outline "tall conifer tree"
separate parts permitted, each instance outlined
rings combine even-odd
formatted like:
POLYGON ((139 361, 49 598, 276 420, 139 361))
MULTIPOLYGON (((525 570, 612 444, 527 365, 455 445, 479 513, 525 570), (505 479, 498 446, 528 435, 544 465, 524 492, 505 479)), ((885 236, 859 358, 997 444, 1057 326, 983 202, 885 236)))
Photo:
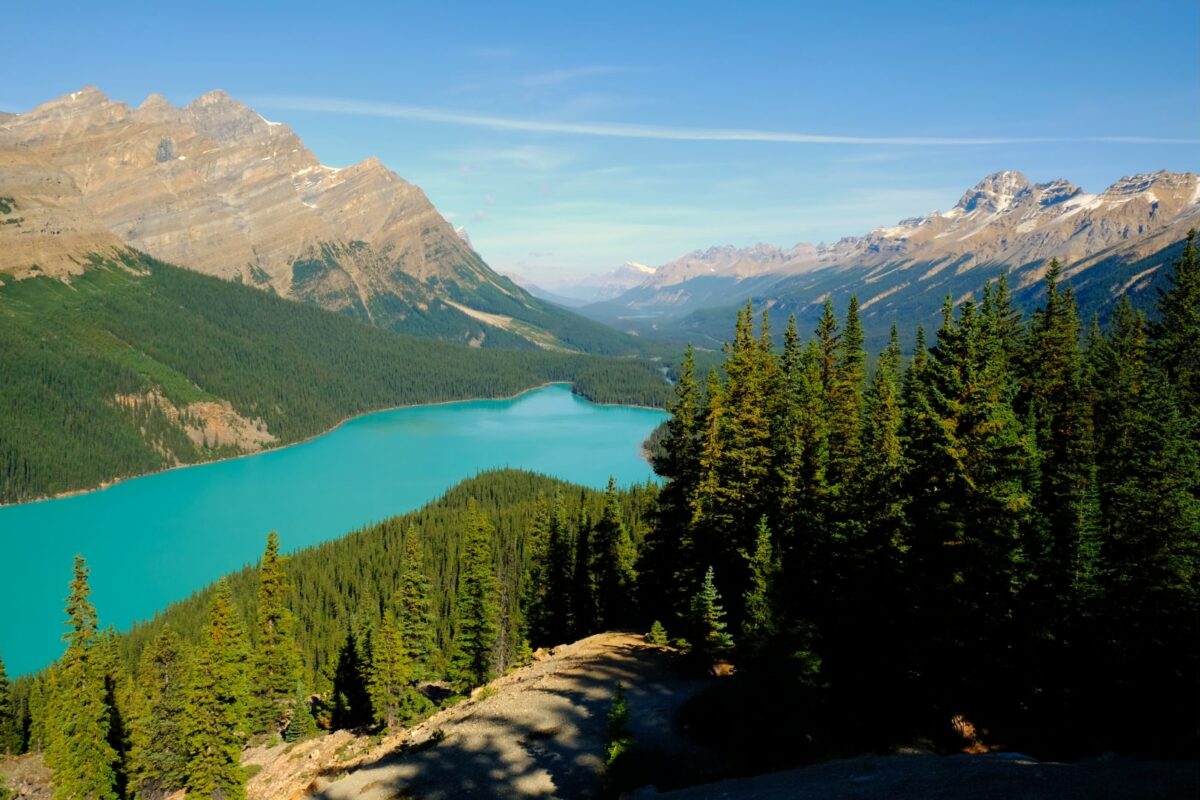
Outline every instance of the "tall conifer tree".
POLYGON ((165 797, 184 787, 188 754, 184 734, 186 707, 185 696, 187 668, 182 642, 169 627, 165 627, 142 653, 136 673, 134 713, 132 724, 129 788, 136 797, 148 799, 165 797))
POLYGON ((268 534, 267 545, 258 571, 257 616, 254 662, 253 698, 250 713, 251 729, 256 732, 279 731, 291 701, 300 672, 299 654, 294 636, 294 619, 286 601, 290 588, 290 582, 284 567, 285 558, 280 556, 278 534, 273 531, 268 534))
POLYGON ((88 570, 82 557, 76 555, 71 592, 67 602, 68 626, 66 652, 54 671, 53 700, 49 707, 47 764, 51 767, 55 800, 116 800, 117 754, 109 741, 110 708, 106 702, 105 677, 97 648, 98 644, 97 617, 89 598, 88 570))
POLYGON ((1150 329, 1155 359, 1164 369, 1177 395, 1179 404, 1195 421, 1193 436, 1200 441, 1200 257, 1197 252, 1196 232, 1193 228, 1188 234, 1183 251, 1168 277, 1168 289, 1160 292, 1157 306, 1158 318, 1150 329))
POLYGON ((615 479, 610 477, 606 492, 603 511, 593 530, 592 536, 593 552, 592 574, 596 590, 597 612, 597 626, 603 630, 625 623, 629 610, 628 603, 635 579, 634 566, 634 546, 622 519, 615 479))
POLYGON ((208 625, 191 665, 189 684, 187 688, 184 733, 188 758, 185 779, 188 796, 210 800, 245 800, 245 774, 240 765, 242 748, 247 738, 248 679, 250 671, 248 644, 243 624, 233 604, 228 585, 223 579, 213 592, 210 604, 208 625))
POLYGON ((461 691, 489 681, 496 675, 496 644, 499 632, 499 587, 491 547, 492 527, 473 499, 469 505, 459 573, 457 599, 457 621, 450 667, 452 679, 461 691))
POLYGON ((18 754, 21 749, 21 742, 12 700, 11 689, 2 658, 0 660, 0 754, 18 754))
POLYGON ((395 601, 397 623, 405 657, 409 664, 414 681, 433 677, 435 657, 437 649, 432 615, 429 579, 426 575, 420 537, 415 528, 410 528, 405 538, 403 559, 401 565, 401 581, 395 601))

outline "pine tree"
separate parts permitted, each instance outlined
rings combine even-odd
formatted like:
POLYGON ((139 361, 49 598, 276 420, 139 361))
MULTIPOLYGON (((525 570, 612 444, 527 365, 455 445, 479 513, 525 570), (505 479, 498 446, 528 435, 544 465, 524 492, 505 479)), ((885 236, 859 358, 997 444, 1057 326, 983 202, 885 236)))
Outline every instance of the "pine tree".
POLYGON ((1089 481, 1094 457, 1092 419, 1086 400, 1079 322, 1075 302, 1069 288, 1060 288, 1061 266, 1053 260, 1046 275, 1046 304, 1035 313, 1026 344, 1022 401, 1034 423, 1040 467, 1040 491, 1035 500, 1037 513, 1045 520, 1044 540, 1030 540, 1030 557, 1035 565, 1036 597, 1033 601, 1046 609, 1071 607, 1073 577, 1079 570, 1080 542, 1093 523, 1088 518, 1089 481))
POLYGON ((900 486, 903 474, 905 456, 901 435, 903 418, 899 335, 894 324, 888 346, 880 356, 865 402, 863 437, 863 453, 860 477, 856 484, 853 505, 864 526, 866 540, 860 544, 874 555, 900 540, 904 504, 900 486))
POLYGON ((213 800, 245 800, 245 775, 240 765, 241 751, 246 739, 249 665, 248 645, 242 623, 233 605, 228 585, 222 579, 212 594, 208 624, 202 641, 191 664, 189 684, 187 688, 184 733, 188 758, 185 778, 188 796, 213 800))
POLYGON ((356 728, 370 724, 374 717, 368 686, 370 664, 356 631, 352 628, 347 634, 338 652, 333 679, 333 699, 332 726, 337 729, 356 728))
POLYGON ((539 496, 536 501, 533 519, 522 542, 526 567, 521 581, 522 638, 539 646, 546 641, 551 611, 548 601, 549 583, 547 576, 549 567, 550 509, 544 497, 539 496))
POLYGON ((980 687, 991 681, 1010 681, 1004 673, 1015 651, 1012 626, 1016 593, 1025 579, 1020 525, 1030 502, 1024 485, 1028 467, 1025 428, 1011 408, 1012 380, 1004 362, 988 344, 991 340, 971 300, 963 301, 956 321, 952 301, 947 297, 937 343, 928 360, 909 381, 914 403, 905 422, 911 466, 907 471, 906 492, 911 498, 912 523, 909 527, 906 583, 911 589, 913 634, 930 641, 920 654, 925 661, 919 667, 931 690, 951 694, 963 687, 980 687), (963 662, 964 653, 976 653, 979 661, 963 662))
POLYGON ((597 624, 600 629, 610 629, 625 622, 629 611, 628 602, 635 578, 633 563, 635 555, 633 543, 621 517, 621 511, 614 477, 610 477, 607 487, 603 511, 592 532, 592 573, 596 592, 597 624))
POLYGON ((114 787, 118 796, 125 796, 128 780, 128 758, 130 747, 129 720, 131 716, 132 692, 130 678, 121 661, 118 651, 116 630, 110 627, 101 634, 96 647, 97 663, 103 679, 105 690, 105 704, 108 710, 108 743, 117 756, 114 767, 115 779, 114 787))
POLYGON ((279 555, 279 536, 274 530, 268 534, 267 544, 259 569, 259 584, 257 596, 257 617, 254 666, 253 697, 250 710, 251 731, 258 733, 278 731, 300 673, 299 654, 295 640, 293 615, 285 603, 290 590, 290 583, 284 567, 285 559, 279 555))
MULTIPOLYGON (((1175 390, 1180 408, 1195 418, 1200 417, 1200 258, 1197 254, 1195 229, 1189 231, 1181 256, 1173 265, 1172 273, 1168 277, 1168 289, 1160 292, 1157 307, 1158 319, 1150 328, 1152 347, 1156 362, 1162 366, 1175 390)), ((1200 420, 1196 420, 1193 436, 1200 441, 1200 420)))
POLYGON ((489 681, 496 675, 496 645, 499 629, 499 584, 496 574, 491 547, 492 530, 491 525, 472 500, 468 508, 462 558, 460 563, 456 609, 457 622, 450 667, 452 680, 461 691, 489 681))
POLYGON ((753 552, 743 552, 743 557, 748 563, 750 577, 744 599, 742 640, 751 657, 760 654, 776 631, 773 606, 774 600, 774 584, 778 567, 773 547, 771 530, 764 515, 759 521, 756 531, 756 543, 753 552))
POLYGON ((591 567, 593 561, 592 525, 589 517, 585 509, 581 514, 576 526, 574 540, 573 569, 571 600, 573 623, 571 638, 576 638, 594 633, 598 628, 594 578, 591 567))
POLYGON ((48 695, 56 668, 52 664, 40 675, 34 678, 31 685, 28 701, 28 711, 27 752, 43 752, 47 751, 50 730, 49 719, 49 707, 52 702, 48 695))
POLYGON ((694 349, 688 345, 674 389, 674 398, 668 409, 671 415, 666 425, 666 434, 663 444, 664 455, 654 462, 655 470, 665 481, 656 505, 653 526, 640 553, 637 565, 639 597, 643 607, 664 615, 668 620, 679 619, 686 608, 690 583, 688 571, 693 560, 692 547, 691 512, 699 478, 700 441, 703 422, 700 387, 696 378, 694 349))
POLYGON ((317 732, 317 727, 311 711, 311 702, 302 682, 297 682, 289 713, 289 719, 284 732, 284 740, 290 743, 298 742, 315 736, 317 732))
MULTIPOLYGON (((863 386, 865 382, 865 353, 863 349, 863 335, 856 296, 852 295, 847 310, 845 327, 836 341, 836 364, 826 388, 830 420, 829 446, 830 450, 830 482, 837 495, 844 495, 852 486, 861 456, 861 434, 863 395, 863 386)), ((840 503, 839 516, 844 519, 854 512, 846 503, 840 503)))
POLYGON ((165 627, 143 652, 138 664, 131 741, 129 787, 138 798, 164 797, 184 787, 187 762, 187 749, 184 735, 187 667, 182 642, 169 627, 165 627))
POLYGON ((1119 707, 1143 708, 1150 702, 1168 702, 1192 690, 1181 685, 1182 676, 1196 672, 1196 621, 1200 616, 1197 566, 1200 560, 1200 462, 1173 385, 1154 357, 1141 316, 1125 301, 1118 306, 1108 338, 1090 343, 1091 371, 1097 376, 1095 409, 1101 517, 1098 554, 1100 591, 1104 594, 1097 615, 1102 621, 1104 640, 1122 644, 1111 656, 1112 684, 1122 690, 1114 699, 1119 707))
POLYGON ((399 724, 406 695, 413 678, 412 666, 405 653, 405 644, 402 640, 398 621, 393 610, 388 608, 375 635, 368 687, 376 721, 392 731, 399 724))
POLYGON ((11 689, 2 659, 0 659, 0 755, 7 754, 15 755, 21 751, 21 739, 18 729, 11 696, 11 689))
POLYGON ((692 653, 701 663, 710 664, 733 649, 733 640, 728 632, 720 595, 715 585, 713 568, 709 567, 706 572, 703 582, 692 600, 690 620, 692 653))
POLYGON ((421 544, 417 530, 410 528, 405 538, 403 558, 401 564, 401 582, 395 599, 396 619, 404 656, 409 665, 413 681, 433 678, 436 647, 431 605, 429 580, 425 572, 421 544))
POLYGON ((67 603, 68 625, 66 652, 54 671, 53 698, 49 706, 47 764, 51 767, 55 800, 108 800, 116 798, 116 753, 109 742, 110 709, 106 703, 105 677, 97 653, 97 615, 89 599, 88 570, 82 557, 76 555, 70 596, 67 603))
MULTIPOLYGON (((715 430, 718 440, 711 484, 708 521, 704 527, 705 545, 698 554, 699 564, 713 565, 728 596, 740 598, 744 595, 749 577, 740 552, 754 548, 755 522, 769 510, 776 483, 773 472, 772 433, 776 390, 781 376, 770 339, 768 320, 764 316, 762 335, 755 337, 752 308, 748 303, 739 314, 734 341, 725 348, 724 372, 726 376, 721 405, 722 415, 715 430)), ((741 604, 731 610, 735 626, 740 624, 741 604)))
POLYGON ((550 644, 558 644, 568 641, 575 624, 573 589, 574 567, 573 541, 566 516, 561 492, 556 492, 550 511, 550 528, 548 533, 545 600, 546 608, 541 615, 545 629, 545 641, 550 644))

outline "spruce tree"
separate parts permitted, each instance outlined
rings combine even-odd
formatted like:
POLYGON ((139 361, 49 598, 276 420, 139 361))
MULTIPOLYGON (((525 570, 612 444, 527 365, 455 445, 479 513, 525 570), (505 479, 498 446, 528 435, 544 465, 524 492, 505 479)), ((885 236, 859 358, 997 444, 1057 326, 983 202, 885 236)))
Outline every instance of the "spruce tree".
POLYGON ((105 690, 105 704, 108 710, 108 742, 116 754, 114 787, 119 797, 125 795, 128 781, 128 758, 130 747, 129 721, 131 716, 132 693, 130 677, 121 661, 118 651, 116 630, 110 627, 101 634, 96 648, 97 662, 103 678, 105 690))
POLYGON ((432 615, 429 579, 426 574, 419 535, 415 528, 410 528, 405 538, 403 557, 401 563, 401 582, 394 603, 396 611, 396 620, 404 655, 408 663, 414 681, 434 677, 434 663, 437 649, 432 615))
POLYGON ((587 510, 582 510, 577 524, 574 538, 573 571, 571 594, 571 605, 573 621, 573 627, 569 638, 576 638, 592 634, 597 631, 597 611, 594 578, 591 567, 593 562, 592 525, 587 510))
POLYGON ((164 627, 142 654, 136 673, 134 712, 132 723, 129 789, 139 798, 165 797, 184 787, 188 755, 184 733, 185 717, 187 710, 185 693, 188 667, 182 641, 169 627, 164 627))
POLYGON ((550 525, 547 548, 547 564, 545 572, 547 586, 544 598, 546 608, 541 615, 545 629, 546 644, 558 644, 566 642, 570 636, 575 624, 573 588, 574 568, 573 542, 561 492, 556 492, 550 511, 550 525))
POLYGON ((621 517, 621 511, 614 477, 610 477, 607 487, 603 511, 593 530, 592 537, 592 574, 596 592, 597 626, 601 629, 610 629, 625 622, 629 611, 628 601, 635 579, 633 563, 635 556, 633 543, 621 517))
POLYGON ((527 529, 523 542, 525 570, 521 582, 522 638, 539 647, 546 639, 550 609, 547 599, 549 589, 547 576, 550 529, 550 509, 544 497, 539 496, 536 501, 533 520, 527 529))
POLYGON ((692 600, 690 617, 691 649, 693 655, 703 664, 709 665, 732 650, 733 642, 731 635, 727 631, 725 612, 721 604, 721 598, 715 583, 713 570, 710 566, 706 571, 702 584, 692 600))
POLYGON ((356 728, 370 724, 374 718, 368 686, 370 665, 355 629, 351 628, 338 651, 333 678, 333 697, 332 726, 337 729, 356 728))
POLYGON ((459 569, 456 609, 457 621, 450 665, 451 679, 461 691, 489 681, 496 675, 496 646, 499 630, 499 586, 491 550, 492 527, 472 499, 468 508, 462 554, 459 569))
POLYGON ((300 673, 299 652, 295 641, 293 615, 285 603, 291 587, 284 565, 285 559, 279 555, 279 536, 273 531, 268 534, 267 545, 258 571, 257 614, 254 661, 253 696, 250 711, 250 723, 252 732, 277 732, 294 693, 295 685, 300 673))
POLYGON ((1200 392, 1200 258, 1197 253, 1195 229, 1189 231, 1182 253, 1167 278, 1168 288, 1160 292, 1157 305, 1158 318, 1150 328, 1152 348, 1156 362, 1163 368, 1178 397, 1179 406, 1196 421, 1193 435, 1200 441, 1200 392))
POLYGON ((13 706, 10 686, 2 659, 0 659, 0 755, 6 754, 15 755, 21 751, 21 738, 18 730, 16 717, 13 706))
POLYGON ((376 722, 393 731, 400 722, 407 693, 413 679, 412 666, 407 657, 396 616, 392 609, 388 609, 375 635, 368 687, 376 722))
MULTIPOLYGON (((827 389, 827 401, 830 414, 830 483, 838 495, 845 495, 852 487, 861 454, 861 435, 863 392, 866 358, 863 349, 863 335, 856 296, 852 295, 847 310, 845 327, 836 341, 836 364, 827 389)), ((854 512, 844 501, 839 504, 838 515, 844 519, 854 512)))
MULTIPOLYGON (((741 598, 746 590, 748 579, 746 565, 739 553, 754 547, 755 523, 764 514, 769 512, 774 486, 772 443, 773 410, 780 373, 770 340, 768 320, 763 319, 763 334, 755 337, 752 308, 748 303, 739 314, 733 342, 726 345, 723 369, 726 375, 721 404, 722 415, 715 430, 718 440, 713 472, 710 478, 710 511, 704 531, 705 545, 698 554, 701 564, 713 565, 728 596, 741 598)), ((740 624, 741 604, 732 609, 735 625, 740 624)))
POLYGON ((185 779, 188 796, 212 800, 245 800, 245 774, 240 765, 241 751, 247 737, 248 676, 250 669, 247 640, 241 620, 233 605, 228 585, 222 579, 212 594, 207 628, 191 664, 189 684, 187 688, 184 733, 188 758, 185 779))
POLYGON ((742 641, 751 657, 759 655, 776 631, 774 615, 774 584, 778 567, 772 542, 772 534, 764 515, 759 521, 756 531, 756 542, 753 551, 742 553, 748 563, 749 573, 748 586, 744 598, 742 641))
POLYGON ((113 800, 117 797, 116 780, 117 754, 109 741, 110 709, 106 702, 105 676, 97 649, 98 639, 96 612, 89 599, 88 570, 82 557, 76 555, 71 592, 67 603, 68 631, 65 635, 67 650, 54 672, 53 698, 49 707, 47 763, 51 768, 55 800, 113 800))
POLYGON ((1052 260, 1045 279, 1046 292, 1045 305, 1035 313, 1026 342, 1021 403, 1033 422, 1040 467, 1040 488, 1035 501, 1037 514, 1046 521, 1043 537, 1029 539, 1030 555, 1036 570, 1033 602, 1046 609, 1071 608, 1073 576, 1079 571, 1080 543, 1095 522, 1087 518, 1092 509, 1088 502, 1094 458, 1092 420, 1085 393, 1083 356, 1080 346, 1080 326, 1074 299, 1069 289, 1060 286, 1061 266, 1052 260))
POLYGON ((302 682, 297 682, 289 713, 289 719, 284 732, 284 740, 290 743, 302 741, 316 735, 317 727, 311 711, 311 702, 302 682))
POLYGON ((699 453, 702 424, 701 391, 695 372, 694 349, 688 345, 674 389, 674 397, 668 409, 671 415, 667 423, 662 457, 655 460, 654 469, 666 481, 658 497, 653 526, 640 553, 637 566, 639 598, 644 606, 658 610, 670 620, 678 620, 686 608, 692 556, 691 510, 699 477, 699 453))

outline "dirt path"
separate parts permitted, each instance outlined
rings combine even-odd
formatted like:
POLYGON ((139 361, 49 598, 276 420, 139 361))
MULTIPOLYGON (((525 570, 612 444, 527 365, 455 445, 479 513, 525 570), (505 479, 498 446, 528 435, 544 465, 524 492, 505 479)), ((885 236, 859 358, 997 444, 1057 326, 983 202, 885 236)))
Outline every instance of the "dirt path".
POLYGON ((670 667, 671 653, 644 643, 641 636, 627 633, 605 633, 554 650, 551 656, 494 682, 474 700, 440 713, 413 729, 399 748, 310 793, 311 800, 436 800, 460 798, 584 798, 594 793, 603 770, 607 712, 614 687, 620 681, 626 688, 630 710, 630 726, 639 745, 649 745, 679 757, 696 758, 670 729, 677 707, 709 683, 707 679, 687 679, 670 667))

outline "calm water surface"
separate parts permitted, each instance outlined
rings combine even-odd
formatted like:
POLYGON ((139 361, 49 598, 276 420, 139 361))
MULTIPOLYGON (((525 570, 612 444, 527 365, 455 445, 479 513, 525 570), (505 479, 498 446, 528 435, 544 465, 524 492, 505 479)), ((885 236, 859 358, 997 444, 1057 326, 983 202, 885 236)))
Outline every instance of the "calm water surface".
POLYGON ((461 480, 492 467, 526 468, 602 489, 611 474, 622 484, 644 481, 653 474, 640 452, 641 443, 666 415, 656 410, 592 404, 573 395, 566 385, 552 385, 509 400, 468 402, 385 411, 359 418, 311 442, 251 457, 146 476, 93 493, 0 509, 0 541, 5 557, 0 576, 0 650, 11 677, 42 667, 61 653, 65 603, 74 555, 83 554, 91 569, 91 585, 101 624, 121 629, 260 556, 268 530, 278 530, 285 551, 337 537, 359 526, 419 507, 461 480))

